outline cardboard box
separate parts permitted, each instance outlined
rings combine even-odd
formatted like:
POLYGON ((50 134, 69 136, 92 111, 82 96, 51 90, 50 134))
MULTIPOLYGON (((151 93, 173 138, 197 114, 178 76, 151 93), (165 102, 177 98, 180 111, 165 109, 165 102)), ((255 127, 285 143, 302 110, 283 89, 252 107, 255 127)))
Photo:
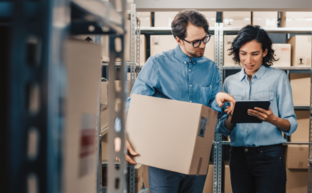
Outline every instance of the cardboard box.
POLYGON ((136 156, 136 162, 143 164, 184 174, 195 175, 206 175, 207 171, 217 118, 217 112, 203 105, 199 104, 147 96, 132 94, 127 120, 127 129, 129 136, 129 141, 140 156, 136 156))
POLYGON ((289 145, 287 146, 286 157, 286 167, 289 169, 308 169, 308 162, 309 150, 309 146, 307 145, 289 145))
POLYGON ((140 20, 140 27, 151 27, 151 12, 137 12, 137 16, 140 20))
POLYGON ((225 174, 224 179, 224 193, 232 193, 232 189, 231 182, 230 174, 229 161, 225 161, 225 167, 224 176, 225 174))
POLYGON ((232 60, 233 56, 231 55, 232 56, 227 55, 230 53, 228 49, 230 49, 232 45, 232 43, 236 37, 238 35, 224 35, 224 50, 223 54, 224 52, 223 66, 238 66, 238 65, 234 63, 233 58, 232 60))
POLYGON ((108 137, 107 133, 104 135, 102 135, 101 140, 101 154, 102 160, 103 162, 107 162, 108 160, 108 151, 107 147, 108 147, 107 135, 108 137))
POLYGON ((309 119, 310 115, 309 111, 295 111, 295 112, 297 119, 298 125, 297 129, 290 137, 290 141, 293 142, 309 142, 309 119))
POLYGON ((275 52, 274 52, 276 60, 277 59, 279 60, 273 63, 273 67, 290 67, 291 65, 291 45, 289 44, 274 44, 273 43, 272 48, 275 52))
POLYGON ((286 193, 303 193, 307 192, 308 174, 308 170, 288 169, 286 169, 287 175, 286 189, 286 193))
POLYGON ((101 73, 101 46, 83 41, 73 40, 67 40, 65 44, 64 52, 65 64, 67 72, 67 90, 64 111, 66 119, 65 124, 63 145, 64 155, 64 175, 62 179, 63 188, 62 192, 67 193, 78 192, 76 193, 96 192, 97 188, 97 180, 96 176, 99 151, 98 144, 98 126, 97 117, 99 116, 100 90, 99 92, 101 73))
POLYGON ((213 180, 214 166, 213 164, 209 164, 208 172, 206 178, 205 185, 203 191, 203 193, 213 193, 213 180))
POLYGON ((290 82, 292 90, 293 101, 295 106, 310 106, 310 80, 311 75, 308 73, 301 73, 295 74, 291 73, 290 76, 290 82))
POLYGON ((258 25, 262 28, 277 28, 277 26, 278 12, 253 12, 252 19, 252 25, 258 25))
MULTIPOLYGON (((175 39, 172 35, 152 35, 150 36, 151 40, 151 56, 171 49, 174 49, 178 44, 175 39)), ((215 48, 214 47, 215 43, 215 39, 212 35, 210 41, 206 44, 206 48, 205 51, 204 56, 214 61, 215 48)))
MULTIPOLYGON (((171 24, 174 18, 178 13, 179 12, 155 12, 155 27, 171 27, 171 24)), ((214 27, 216 22, 216 12, 206 11, 201 11, 200 13, 206 18, 208 23, 210 27, 214 27)))
POLYGON ((242 12, 234 12, 226 11, 224 12, 223 13, 223 27, 230 27, 241 28, 247 25, 250 25, 251 23, 251 12, 246 12, 248 11, 242 12))
POLYGON ((312 12, 281 12, 281 27, 294 28, 312 28, 312 12))
POLYGON ((312 40, 311 42, 312 36, 310 35, 296 35, 286 41, 290 44, 291 44, 292 58, 292 66, 304 66, 311 67, 311 52, 312 40))
MULTIPOLYGON (((145 35, 140 35, 140 59, 138 62, 137 60, 135 61, 141 65, 139 66, 143 66, 145 64, 146 60, 146 40, 145 35)), ((135 50, 135 58, 137 53, 135 50)))

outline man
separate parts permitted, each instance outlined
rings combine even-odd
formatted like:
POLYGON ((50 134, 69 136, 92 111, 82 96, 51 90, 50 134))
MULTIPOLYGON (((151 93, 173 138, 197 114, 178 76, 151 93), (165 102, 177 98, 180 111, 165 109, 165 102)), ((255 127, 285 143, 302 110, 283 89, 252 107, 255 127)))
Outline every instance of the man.
MULTIPOLYGON (((195 10, 185 10, 176 15, 171 25, 173 35, 179 45, 175 48, 150 57, 146 62, 135 82, 131 93, 157 97, 203 104, 220 112, 222 106, 224 102, 229 102, 232 104, 225 111, 229 113, 233 111, 235 100, 231 95, 221 92, 221 81, 217 66, 213 61, 203 56, 206 44, 210 39, 210 35, 208 31, 209 26, 205 17, 195 10)), ((149 187, 151 193, 202 193, 206 176, 187 175, 151 167, 149 167, 149 187)), ((127 141, 127 148, 130 154, 134 156, 138 154, 130 147, 127 141)), ((127 155, 127 162, 134 164, 136 163, 127 155)), ((129 105, 131 98, 131 94, 127 103, 129 105)))

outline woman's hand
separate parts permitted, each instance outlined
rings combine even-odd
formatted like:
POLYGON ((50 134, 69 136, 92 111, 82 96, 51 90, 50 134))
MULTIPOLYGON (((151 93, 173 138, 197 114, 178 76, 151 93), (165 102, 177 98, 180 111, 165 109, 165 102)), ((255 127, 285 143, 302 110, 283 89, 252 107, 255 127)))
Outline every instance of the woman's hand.
POLYGON ((255 117, 263 121, 270 122, 268 123, 274 124, 277 118, 278 118, 272 111, 270 107, 268 110, 267 110, 257 107, 255 107, 253 111, 253 109, 248 109, 248 115, 255 117))

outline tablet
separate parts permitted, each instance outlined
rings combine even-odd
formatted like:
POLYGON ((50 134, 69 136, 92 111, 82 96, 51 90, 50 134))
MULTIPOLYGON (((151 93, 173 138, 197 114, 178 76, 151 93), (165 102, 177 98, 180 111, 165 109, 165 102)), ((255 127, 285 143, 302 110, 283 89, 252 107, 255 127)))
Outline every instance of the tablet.
POLYGON ((262 120, 252 116, 249 116, 247 112, 248 109, 253 109, 256 107, 262 108, 263 109, 268 110, 270 105, 270 101, 263 101, 246 100, 242 101, 236 101, 235 107, 234 109, 232 118, 231 123, 262 123, 262 120))

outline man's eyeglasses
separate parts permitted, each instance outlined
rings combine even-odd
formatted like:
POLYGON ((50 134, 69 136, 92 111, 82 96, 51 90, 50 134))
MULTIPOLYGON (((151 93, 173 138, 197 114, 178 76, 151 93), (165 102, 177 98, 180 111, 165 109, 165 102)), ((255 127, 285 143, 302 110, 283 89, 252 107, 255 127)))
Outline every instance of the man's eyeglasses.
POLYGON ((184 39, 182 40, 188 43, 193 45, 194 48, 198 48, 201 44, 202 41, 204 44, 208 43, 211 37, 211 34, 207 34, 204 38, 200 40, 196 40, 192 42, 190 42, 184 39))

